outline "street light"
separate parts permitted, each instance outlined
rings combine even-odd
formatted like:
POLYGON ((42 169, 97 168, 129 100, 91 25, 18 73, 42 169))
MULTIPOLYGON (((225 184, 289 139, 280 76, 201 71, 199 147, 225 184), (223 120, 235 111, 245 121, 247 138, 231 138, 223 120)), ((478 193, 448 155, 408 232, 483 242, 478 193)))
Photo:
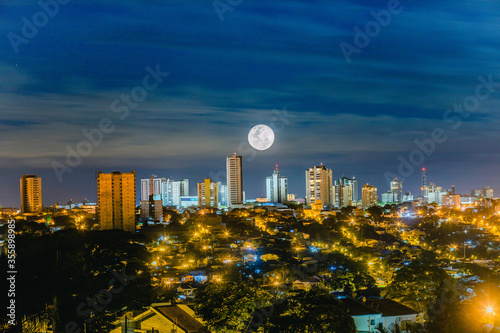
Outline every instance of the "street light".
POLYGON ((486 309, 486 313, 489 315, 493 315, 494 317, 495 313, 494 310, 492 306, 487 306, 486 309))

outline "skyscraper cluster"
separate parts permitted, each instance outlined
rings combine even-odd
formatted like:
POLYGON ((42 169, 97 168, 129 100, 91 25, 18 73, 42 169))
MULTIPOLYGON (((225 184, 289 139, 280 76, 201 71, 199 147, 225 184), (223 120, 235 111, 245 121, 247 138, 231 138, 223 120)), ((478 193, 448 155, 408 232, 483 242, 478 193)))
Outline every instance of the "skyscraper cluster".
POLYGON ((350 179, 346 177, 342 177, 342 178, 335 180, 333 192, 334 198, 334 205, 338 207, 345 207, 353 205, 356 205, 358 198, 358 181, 354 178, 350 179))
MULTIPOLYGON (((208 178, 197 184, 197 196, 189 196, 189 179, 176 180, 164 178, 154 175, 140 180, 140 218, 163 222, 164 207, 174 209, 191 207, 208 208, 240 208, 245 204, 245 193, 243 189, 243 170, 242 157, 235 154, 226 158, 226 166, 227 184, 208 178)), ((315 210, 337 207, 360 206, 365 209, 378 204, 377 187, 366 183, 361 190, 361 198, 358 197, 358 181, 355 177, 349 178, 344 176, 333 181, 332 170, 321 164, 305 170, 305 199, 298 199, 292 194, 288 194, 288 178, 280 173, 277 164, 272 175, 265 178, 266 198, 261 198, 260 202, 282 204, 288 201, 304 202, 315 210)), ((97 203, 96 218, 103 230, 112 229, 135 230, 136 195, 136 178, 135 171, 128 173, 117 172, 105 173, 98 171, 95 178, 97 203)), ((426 169, 422 169, 422 195, 417 198, 421 203, 427 204, 434 203, 451 208, 474 204, 476 200, 490 200, 493 196, 493 190, 486 186, 478 190, 472 190, 471 195, 456 194, 454 185, 451 189, 445 189, 432 183, 427 183, 426 169)), ((34 175, 23 175, 20 180, 21 210, 23 214, 37 214, 42 212, 41 178, 34 175)), ((382 204, 390 204, 414 201, 413 195, 409 192, 403 195, 403 182, 395 178, 390 183, 390 189, 382 195, 382 204)))

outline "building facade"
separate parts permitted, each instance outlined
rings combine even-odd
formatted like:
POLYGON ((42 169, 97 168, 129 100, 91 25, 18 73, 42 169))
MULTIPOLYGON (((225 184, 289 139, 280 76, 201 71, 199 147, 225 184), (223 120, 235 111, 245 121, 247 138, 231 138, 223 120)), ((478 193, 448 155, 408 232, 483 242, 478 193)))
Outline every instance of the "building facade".
POLYGON ((244 200, 243 191, 242 168, 242 157, 235 154, 227 158, 226 161, 227 185, 227 203, 228 207, 239 205, 243 204, 244 200))
POLYGON ((451 194, 447 195, 443 195, 442 198, 442 206, 448 208, 453 209, 457 209, 461 207, 461 205, 460 194, 451 194))
POLYGON ((403 185, 402 181, 401 181, 396 178, 394 180, 390 182, 390 192, 392 192, 394 201, 392 202, 402 202, 403 200, 403 185))
POLYGON ((163 207, 162 194, 163 182, 166 180, 163 178, 157 178, 154 174, 148 179, 141 179, 141 196, 140 200, 141 214, 141 218, 151 219, 157 221, 163 221, 163 207))
POLYGON ((352 205, 356 205, 358 198, 358 186, 357 181, 354 176, 351 180, 346 177, 342 177, 342 178, 335 180, 335 184, 333 188, 333 196, 334 204, 338 207, 346 207, 352 205))
POLYGON ((281 176, 278 171, 278 167, 276 164, 276 168, 272 176, 266 178, 266 194, 267 202, 278 203, 282 203, 287 200, 288 190, 288 186, 287 177, 281 176))
POLYGON ((377 199, 378 201, 377 193, 377 189, 374 185, 365 184, 362 189, 362 207, 366 209, 367 208, 377 205, 377 199))
POLYGON ((103 173, 99 171, 96 174, 96 182, 97 202, 96 217, 100 225, 101 230, 119 229, 131 232, 135 232, 135 204, 136 200, 135 171, 128 173, 113 172, 111 173, 103 173))
POLYGON ((162 195, 163 205, 169 207, 181 207, 181 196, 189 196, 189 180, 185 179, 178 181, 171 179, 164 179, 162 185, 162 195))
POLYGON ((227 192, 227 185, 223 184, 221 183, 223 182, 218 182, 219 196, 219 207, 227 207, 227 197, 228 199, 227 192))
POLYGON ((35 214, 42 212, 42 189, 41 178, 34 175, 23 175, 20 180, 20 189, 21 211, 22 213, 35 214))
POLYGON ((214 182, 210 179, 205 179, 203 183, 197 183, 198 194, 198 205, 205 208, 212 207, 217 208, 219 205, 219 194, 218 183, 214 182))
POLYGON ((318 201, 323 205, 329 205, 333 203, 332 170, 327 168, 322 164, 319 166, 315 166, 307 170, 305 174, 306 178, 306 204, 309 205, 314 204, 318 201))

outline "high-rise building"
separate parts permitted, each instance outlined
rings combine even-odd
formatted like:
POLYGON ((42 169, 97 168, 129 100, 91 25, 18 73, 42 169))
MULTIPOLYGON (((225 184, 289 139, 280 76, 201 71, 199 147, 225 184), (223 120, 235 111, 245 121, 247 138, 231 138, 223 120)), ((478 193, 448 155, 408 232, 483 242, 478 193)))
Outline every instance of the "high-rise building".
POLYGON ((205 179, 203 183, 198 183, 198 206, 207 208, 212 207, 217 208, 219 203, 219 197, 218 199, 219 192, 218 187, 218 183, 214 182, 210 179, 205 179))
POLYGON ((489 188, 491 187, 485 186, 482 191, 483 193, 483 197, 486 198, 493 198, 493 189, 489 188))
POLYGON ((113 172, 111 173, 103 173, 99 171, 96 174, 96 181, 97 203, 96 216, 102 230, 116 229, 120 229, 131 232, 135 232, 135 206, 136 198, 135 171, 128 173, 113 172))
POLYGON ((427 186, 426 169, 424 168, 422 168, 422 172, 421 181, 422 179, 421 194, 422 198, 424 198, 426 196, 427 192, 427 186))
POLYGON ((282 203, 286 201, 288 193, 288 188, 287 177, 281 176, 278 170, 278 165, 276 165, 276 168, 271 177, 266 177, 266 192, 267 202, 278 203, 282 203))
POLYGON ((424 186, 424 189, 423 194, 424 192, 423 201, 426 203, 436 203, 440 205, 441 205, 442 201, 442 196, 445 195, 449 195, 448 190, 443 190, 443 188, 439 186, 437 186, 432 182, 430 182, 429 185, 424 186))
POLYGON ((390 192, 394 193, 393 194, 393 202, 399 202, 403 201, 403 185, 402 181, 401 181, 396 178, 394 180, 390 182, 390 192))
POLYGON ((170 179, 164 179, 162 187, 162 198, 164 206, 175 207, 181 207, 181 196, 189 196, 189 180, 185 179, 177 181, 170 179))
POLYGON ((352 200, 355 204, 359 199, 358 182, 354 175, 352 179, 351 178, 352 190, 352 200))
POLYGON ((357 181, 353 176, 353 180, 346 177, 342 177, 342 178, 335 180, 335 184, 333 188, 334 204, 338 207, 346 207, 351 205, 355 205, 357 201, 357 181))
POLYGON ((243 204, 244 200, 243 190, 242 171, 242 156, 237 156, 235 152, 235 154, 227 158, 226 162, 227 182, 227 195, 228 197, 227 202, 229 207, 237 205, 243 204))
POLYGON ((319 166, 315 166, 307 170, 306 171, 306 202, 308 205, 315 204, 319 200, 322 205, 329 205, 333 203, 332 186, 332 170, 327 168, 322 164, 319 166))
POLYGON ((158 221, 163 221, 163 207, 162 192, 163 184, 166 178, 159 178, 158 179, 156 175, 152 175, 149 179, 141 179, 141 200, 140 198, 141 216, 142 218, 151 219, 158 221))
POLYGON ((377 189, 376 187, 372 185, 367 184, 363 186, 362 191, 362 207, 365 208, 369 208, 369 207, 377 205, 377 189))
POLYGON ((21 210, 22 213, 41 213, 42 209, 42 195, 41 178, 34 175, 23 175, 20 180, 20 188, 21 210))
POLYGON ((223 185, 222 182, 218 182, 219 196, 218 194, 219 200, 219 207, 227 207, 227 197, 228 199, 227 192, 227 185, 223 185))

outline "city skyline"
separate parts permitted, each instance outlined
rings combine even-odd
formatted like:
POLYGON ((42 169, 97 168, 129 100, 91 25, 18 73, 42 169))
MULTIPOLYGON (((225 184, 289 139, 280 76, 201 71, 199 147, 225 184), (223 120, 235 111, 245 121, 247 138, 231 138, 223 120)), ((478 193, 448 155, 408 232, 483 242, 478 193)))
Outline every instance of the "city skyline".
MULTIPOLYGON (((151 175, 170 180, 179 181, 187 179, 190 183, 189 192, 191 196, 197 196, 198 183, 203 183, 207 178, 203 178, 198 181, 189 177, 178 177, 163 175, 162 174, 156 175, 154 171, 145 176, 136 172, 136 183, 137 193, 136 204, 140 205, 141 198, 142 180, 149 179, 151 175)), ((457 182, 452 185, 445 185, 440 181, 430 177, 429 183, 436 184, 444 189, 463 188, 463 191, 456 190, 456 194, 469 195, 472 191, 490 186, 487 184, 478 184, 474 185, 469 189, 457 182)), ((64 203, 70 200, 74 202, 81 202, 86 199, 96 203, 95 190, 95 185, 91 183, 92 191, 79 197, 63 198, 43 204, 45 206, 51 206, 57 202, 64 203)), ((391 188, 391 182, 387 185, 382 181, 382 187, 376 185, 378 182, 371 181, 361 178, 361 180, 355 175, 356 180, 360 181, 360 186, 357 195, 361 199, 361 187, 365 184, 374 185, 378 190, 378 197, 379 201, 383 202, 381 195, 387 193, 391 188)), ((243 185, 243 191, 246 192, 246 199, 266 198, 266 180, 269 177, 263 174, 259 179, 261 180, 262 189, 258 195, 248 195, 247 189, 243 185)), ((404 184, 403 191, 403 195, 409 191, 415 199, 421 195, 421 187, 409 189, 405 182, 401 182, 404 184)), ((17 181, 16 193, 12 194, 17 198, 12 198, 13 205, 7 205, 0 203, 4 207, 19 207, 19 177, 17 181)), ((304 180, 301 190, 287 190, 287 193, 296 195, 299 198, 305 198, 306 188, 306 184, 304 180)), ((93 170, 94 176, 97 171, 110 173, 115 172, 124 172, 128 170, 117 170, 109 169, 107 170, 93 170)), ((346 176, 345 174, 339 175, 332 171, 332 180, 335 180, 346 176)), ((243 162, 243 184, 245 184, 246 172, 245 165, 243 162)), ((225 179, 212 179, 212 181, 219 182, 226 186, 225 179)), ((286 178, 296 184, 301 182, 286 175, 286 178)), ((334 187, 331 194, 332 201, 335 201, 334 187)), ((422 180, 420 173, 415 173, 419 176, 418 182, 421 184, 422 180)), ((276 171, 276 164, 271 171, 276 171)), ((212 176, 218 174, 211 172, 212 176)), ((33 175, 30 172, 25 175, 33 175)), ((332 181, 332 187, 336 184, 332 181)), ((84 183, 88 183, 88 181, 83 180, 84 183)), ((37 177, 44 178, 36 174, 37 177)), ((44 189, 46 186, 44 179, 44 189)), ((301 177, 303 178, 303 169, 301 177)), ((226 172, 224 169, 224 177, 226 172)), ((19 175, 20 178, 24 175, 19 175)), ((46 197, 44 193, 43 198, 46 197)), ((329 169, 328 166, 324 166, 329 169)))
POLYGON ((3 3, 0 48, 2 149, 0 153, 0 205, 17 205, 17 179, 23 174, 36 174, 44 179, 44 203, 90 196, 94 192, 89 182, 96 170, 135 170, 141 179, 155 173, 180 179, 189 177, 194 183, 224 171, 223 157, 235 151, 244 156, 247 197, 257 197, 266 192, 263 177, 277 163, 288 176, 290 193, 300 193, 304 187, 303 170, 322 162, 333 170, 334 178, 356 175, 361 183, 367 182, 386 192, 385 172, 397 175, 401 159, 408 161, 413 151, 424 152, 424 163, 404 177, 405 188, 416 194, 419 187, 419 168, 424 165, 429 169, 429 178, 444 187, 456 186, 459 193, 487 185, 498 191, 500 156, 495 153, 499 138, 496 112, 498 101, 497 51, 499 4, 488 2, 447 1, 401 3, 402 7, 369 43, 347 59, 341 45, 355 45, 356 27, 363 30, 386 5, 357 0, 309 4, 299 0, 267 4, 246 2, 223 14, 223 21, 211 3, 194 1, 188 5, 155 3, 147 6, 134 2, 123 3, 121 7, 103 1, 94 5, 73 2, 63 5, 35 35, 16 45, 8 36, 23 36, 23 17, 30 19, 42 9, 37 3, 3 3), (247 132, 257 124, 268 124, 276 133, 274 145, 266 151, 254 151, 247 143, 247 132), (90 136, 94 141, 90 153, 68 164, 65 158, 90 136), (458 113, 459 106, 470 102, 480 84, 481 104, 472 112, 458 113), (60 178, 53 168, 55 161, 66 168, 60 178), (136 96, 129 102, 121 96, 136 96), (428 20, 435 17, 446 17, 442 20, 428 20), (280 12, 279 20, 271 14, 280 12), (439 138, 428 144, 432 136, 439 138))

